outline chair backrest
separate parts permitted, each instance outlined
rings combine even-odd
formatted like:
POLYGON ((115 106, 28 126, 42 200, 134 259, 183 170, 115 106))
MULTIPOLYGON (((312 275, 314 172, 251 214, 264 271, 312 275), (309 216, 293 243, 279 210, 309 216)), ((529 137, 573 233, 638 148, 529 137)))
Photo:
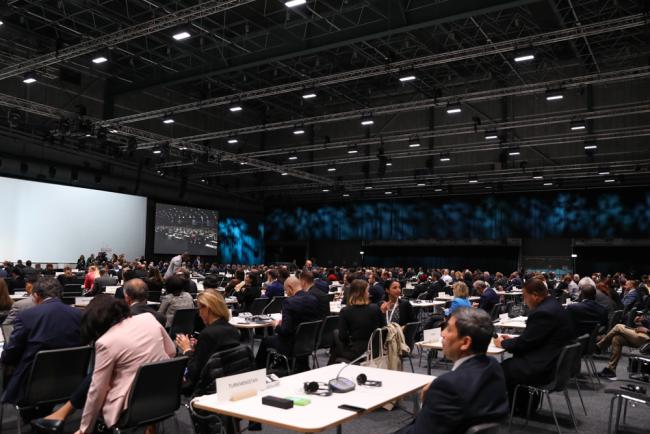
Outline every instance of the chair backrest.
POLYGON ((80 284, 65 284, 63 289, 63 293, 65 294, 70 293, 71 296, 77 295, 81 295, 82 291, 82 285, 80 284))
POLYGON ((194 330, 195 322, 195 318, 197 313, 197 309, 193 308, 189 309, 180 309, 175 311, 170 330, 170 335, 174 338, 176 334, 192 334, 194 330))
POLYGON ((322 321, 318 320, 319 321, 304 322, 299 324, 296 330, 295 335, 292 356, 297 357, 308 355, 311 355, 315 347, 319 331, 322 321))
POLYGON ((184 371, 188 360, 186 356, 146 364, 139 367, 129 394, 126 410, 122 415, 116 426, 121 429, 132 428, 148 425, 172 416, 180 406, 181 387, 184 371))
POLYGON ((501 303, 496 303, 493 307, 490 314, 492 322, 498 319, 500 314, 501 314, 504 307, 505 306, 501 303))
POLYGON ((548 391, 560 391, 564 389, 572 377, 572 373, 575 359, 580 357, 581 353, 581 344, 577 342, 565 346, 562 350, 556 362, 556 368, 553 381, 548 386, 548 391))
POLYGON ((576 325, 576 329, 575 331, 578 336, 585 334, 589 335, 593 332, 594 328, 598 329, 599 325, 600 324, 596 321, 579 321, 576 325))
POLYGON ((593 327, 589 333, 589 339, 587 343, 587 346, 582 354, 589 356, 593 355, 595 351, 599 333, 601 327, 599 323, 594 323, 593 327))
POLYGON ((410 352, 411 354, 415 346, 416 337, 420 326, 420 321, 406 323, 403 329, 403 333, 406 345, 410 348, 409 354, 410 352))
POLYGON ((589 334, 583 334, 576 339, 580 346, 580 352, 579 356, 574 359, 574 362, 571 368, 571 376, 576 377, 580 373, 581 367, 581 358, 582 354, 584 354, 587 349, 589 342, 589 334))
POLYGON ((609 319, 608 330, 608 331, 612 329, 613 327, 621 322, 623 317, 623 310, 617 310, 613 312, 612 313, 609 319))
POLYGON ((282 296, 277 296, 272 298, 271 302, 268 303, 264 308, 262 313, 265 314, 277 314, 282 312, 282 306, 284 301, 286 297, 282 296))
POLYGON ((331 316, 327 316, 323 321, 319 331, 319 335, 317 340, 316 349, 320 349, 331 348, 334 342, 334 331, 338 329, 339 325, 340 319, 338 315, 333 315, 331 316))
POLYGON ((388 329, 385 327, 375 329, 371 335, 369 341, 369 346, 372 350, 372 354, 370 354, 372 359, 377 358, 384 355, 384 350, 383 346, 388 334, 388 329))
POLYGON ((501 423, 484 423, 482 424, 472 426, 465 431, 465 434, 498 434, 501 423))
POLYGON ((216 352, 210 357, 208 361, 202 369, 200 377, 194 391, 194 396, 198 396, 216 393, 216 384, 215 380, 219 378, 251 371, 255 369, 255 361, 252 349, 247 345, 238 345, 236 347, 216 352))
POLYGON ((265 307, 269 304, 269 300, 266 298, 257 298, 253 300, 253 301, 250 305, 250 313, 253 315, 261 315, 263 312, 265 307))
POLYGON ((19 404, 20 407, 33 407, 37 405, 54 404, 67 401, 83 380, 87 376, 93 347, 87 346, 38 351, 30 369, 23 398, 19 404))
POLYGON ((0 327, 2 331, 4 346, 5 347, 9 344, 11 335, 13 331, 13 324, 1 324, 0 327))
POLYGON ((160 302, 162 291, 149 291, 148 295, 148 299, 149 301, 160 302))

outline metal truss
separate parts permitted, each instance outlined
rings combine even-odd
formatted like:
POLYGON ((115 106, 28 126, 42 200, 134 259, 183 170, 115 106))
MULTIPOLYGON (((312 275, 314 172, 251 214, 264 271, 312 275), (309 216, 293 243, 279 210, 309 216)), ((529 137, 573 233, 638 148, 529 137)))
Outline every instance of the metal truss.
POLYGON ((169 28, 196 19, 221 12, 236 7, 253 2, 255 0, 210 0, 206 2, 184 9, 175 13, 156 18, 147 22, 135 25, 119 31, 88 40, 76 45, 10 66, 0 70, 0 80, 64 61, 108 47, 113 46, 169 28))
MULTIPOLYGON (((602 84, 633 80, 650 77, 650 66, 646 66, 617 71, 612 71, 600 74, 593 74, 582 76, 531 84, 479 91, 456 95, 437 98, 432 98, 335 113, 305 118, 263 124, 236 129, 219 131, 173 139, 169 142, 175 144, 186 142, 204 141, 229 137, 290 128, 296 125, 309 125, 333 122, 351 119, 359 119, 366 114, 375 116, 427 109, 434 107, 443 107, 450 103, 471 103, 499 99, 504 97, 529 95, 542 93, 550 89, 558 88, 571 89, 591 84, 602 84)), ((142 146, 146 148, 160 144, 158 143, 150 143, 142 146)))
MULTIPOLYGON (((180 142, 176 144, 175 150, 195 152, 206 156, 212 161, 230 161, 249 166, 279 173, 287 173, 295 177, 308 180, 325 185, 330 185, 335 182, 328 178, 288 168, 283 166, 252 158, 238 155, 233 153, 197 144, 180 142)), ((0 106, 18 109, 27 112, 49 118, 59 119, 63 117, 76 118, 76 114, 42 104, 29 101, 0 93, 0 106)), ((165 136, 126 126, 120 127, 117 132, 144 140, 154 140, 160 143, 167 143, 171 140, 165 136)), ((95 118, 85 117, 92 122, 98 122, 95 118)))
POLYGON ((101 124, 123 124, 157 118, 170 113, 181 113, 239 102, 307 90, 312 90, 346 82, 435 66, 481 57, 509 53, 519 47, 538 47, 606 33, 641 27, 647 23, 642 13, 629 16, 580 26, 579 28, 569 28, 501 42, 489 42, 485 44, 447 52, 375 66, 327 75, 322 77, 310 78, 286 84, 268 87, 164 108, 106 120, 101 124))

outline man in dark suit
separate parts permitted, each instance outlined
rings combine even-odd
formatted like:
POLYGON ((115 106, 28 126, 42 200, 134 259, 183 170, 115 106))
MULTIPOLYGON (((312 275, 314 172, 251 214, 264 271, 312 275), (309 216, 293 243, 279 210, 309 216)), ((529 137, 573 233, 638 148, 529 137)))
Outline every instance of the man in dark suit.
POLYGON ((496 293, 494 289, 489 287, 489 285, 484 281, 478 280, 473 283, 473 287, 479 295, 480 299, 478 303, 474 303, 475 307, 485 310, 490 315, 495 304, 499 304, 499 297, 496 293))
POLYGON ((16 403, 23 397, 23 388, 36 353, 42 350, 72 347, 80 345, 80 325, 82 314, 80 310, 63 304, 59 298, 62 288, 60 284, 54 277, 43 277, 34 284, 33 291, 33 296, 37 306, 19 313, 16 317, 9 344, 4 349, 1 360, 3 366, 11 366, 15 368, 7 384, 2 398, 2 402, 16 403))
POLYGON ((13 295, 16 290, 22 291, 26 286, 24 277, 21 268, 15 267, 11 269, 11 278, 7 282, 9 293, 13 295))
POLYGON ((577 335, 588 334, 592 333, 593 327, 589 324, 584 323, 597 323, 602 326, 608 326, 608 313, 607 309, 599 304, 595 301, 596 295, 596 288, 593 286, 587 286, 582 289, 579 302, 568 305, 566 310, 570 317, 577 335))
POLYGON ((370 303, 379 304, 383 304, 385 297, 385 293, 383 283, 378 281, 376 273, 372 272, 368 275, 369 293, 369 298, 370 303))
POLYGON ((441 375, 423 389, 421 398, 423 403, 422 408, 413 423, 398 431, 399 434, 427 434, 431 433, 442 434, 463 433, 470 427, 477 424, 489 422, 497 422, 505 418, 508 413, 508 403, 504 376, 501 368, 497 361, 485 354, 495 329, 488 314, 482 310, 466 308, 459 308, 451 316, 447 326, 442 333, 443 341, 443 351, 446 357, 454 362, 451 372, 441 375))
MULTIPOLYGON (((313 295, 306 291, 303 282, 299 281, 296 277, 291 276, 285 281, 284 286, 287 297, 284 301, 282 308, 282 319, 275 322, 275 335, 264 338, 256 356, 256 364, 259 369, 264 368, 266 364, 268 349, 272 348, 285 355, 289 355, 292 349, 296 330, 300 323, 312 321, 319 319, 319 300, 313 295)), ((312 272, 302 272, 301 274, 312 272)))
POLYGON ((319 308, 316 315, 306 320, 307 321, 321 320, 330 314, 328 291, 323 290, 314 284, 314 276, 312 272, 303 270, 300 274, 300 282, 302 289, 306 291, 317 299, 319 308))
POLYGON ((166 323, 166 317, 155 309, 155 308, 147 303, 148 297, 148 288, 146 284, 142 279, 134 278, 127 281, 123 286, 124 292, 124 300, 129 305, 132 316, 147 313, 152 314, 164 327, 166 323))
MULTIPOLYGON (((523 288, 523 295, 524 301, 530 310, 528 316, 526 327, 520 336, 514 339, 504 334, 495 340, 495 345, 513 354, 512 358, 504 360, 502 364, 511 401, 516 385, 521 384, 534 386, 547 384, 552 380, 557 359, 564 346, 572 342, 575 338, 575 332, 569 315, 561 305, 549 294, 546 286, 542 280, 535 278, 527 280, 523 288)), ((525 414, 528 403, 528 394, 519 394, 515 405, 518 412, 525 414)), ((536 410, 535 404, 531 409, 536 410)))

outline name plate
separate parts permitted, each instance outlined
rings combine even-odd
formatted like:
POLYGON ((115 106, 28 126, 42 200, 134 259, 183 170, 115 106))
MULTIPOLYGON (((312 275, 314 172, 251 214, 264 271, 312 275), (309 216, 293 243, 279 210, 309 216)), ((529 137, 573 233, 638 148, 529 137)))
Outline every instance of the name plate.
POLYGON ((504 313, 499 315, 499 319, 503 321, 507 321, 509 318, 509 317, 508 313, 504 313))
POLYGON ((432 329, 429 329, 423 330, 423 341, 426 342, 437 342, 441 341, 441 328, 436 328, 432 329))
POLYGON ((256 395, 258 391, 263 390, 266 386, 266 368, 253 371, 216 379, 217 400, 220 402, 233 401, 256 395))
POLYGON ((75 297, 75 305, 78 306, 86 306, 92 301, 93 297, 75 297))

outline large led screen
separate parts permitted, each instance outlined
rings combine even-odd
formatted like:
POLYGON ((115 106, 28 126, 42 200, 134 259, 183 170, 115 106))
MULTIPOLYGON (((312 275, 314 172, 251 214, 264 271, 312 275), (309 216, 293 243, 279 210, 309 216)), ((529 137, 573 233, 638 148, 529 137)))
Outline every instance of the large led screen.
POLYGON ((186 251, 192 255, 205 255, 216 256, 218 247, 218 211, 158 203, 156 207, 155 230, 154 250, 156 254, 179 254, 186 251))
POLYGON ((123 254, 129 259, 144 255, 147 205, 145 197, 136 196, 89 189, 0 177, 0 189, 3 193, 3 205, 0 214, 0 226, 2 233, 0 240, 0 260, 31 260, 36 263, 76 263, 78 257, 82 254, 88 257, 90 253, 106 252, 109 257, 113 254, 123 254))

